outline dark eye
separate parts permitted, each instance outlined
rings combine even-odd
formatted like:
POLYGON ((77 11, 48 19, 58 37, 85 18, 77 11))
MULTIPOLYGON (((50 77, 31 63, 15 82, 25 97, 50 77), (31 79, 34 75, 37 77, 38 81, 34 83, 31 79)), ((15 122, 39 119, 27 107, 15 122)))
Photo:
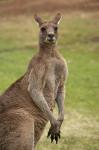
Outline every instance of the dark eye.
POLYGON ((47 28, 43 27, 41 29, 42 32, 46 31, 46 29, 47 28))
POLYGON ((55 32, 57 32, 58 28, 59 27, 54 27, 55 32))

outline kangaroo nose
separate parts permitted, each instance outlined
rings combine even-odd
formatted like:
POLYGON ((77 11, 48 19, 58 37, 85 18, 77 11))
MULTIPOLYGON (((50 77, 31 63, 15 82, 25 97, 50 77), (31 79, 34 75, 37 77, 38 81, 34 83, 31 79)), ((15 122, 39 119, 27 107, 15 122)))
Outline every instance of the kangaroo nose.
POLYGON ((48 36, 50 39, 53 39, 54 35, 53 33, 49 33, 48 36))

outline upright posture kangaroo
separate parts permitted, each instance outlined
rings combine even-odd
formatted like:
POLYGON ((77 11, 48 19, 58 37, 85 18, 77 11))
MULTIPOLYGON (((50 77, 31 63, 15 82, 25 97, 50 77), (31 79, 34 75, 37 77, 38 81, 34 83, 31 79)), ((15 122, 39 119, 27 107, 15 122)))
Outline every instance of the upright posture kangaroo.
POLYGON ((37 143, 40 138, 44 128, 47 122, 50 121, 51 126, 49 130, 48 135, 51 139, 51 141, 55 140, 57 144, 60 134, 60 128, 64 118, 64 83, 66 79, 67 75, 67 68, 66 64, 64 60, 56 48, 56 44, 58 35, 58 26, 61 16, 59 12, 54 18, 54 19, 48 22, 43 22, 41 18, 37 15, 33 16, 39 25, 40 29, 39 40, 39 50, 37 54, 32 58, 26 71, 24 75, 9 87, 0 97, 0 150, 34 150, 37 143), (59 116, 56 120, 52 113, 55 103, 56 101, 59 112, 59 116))

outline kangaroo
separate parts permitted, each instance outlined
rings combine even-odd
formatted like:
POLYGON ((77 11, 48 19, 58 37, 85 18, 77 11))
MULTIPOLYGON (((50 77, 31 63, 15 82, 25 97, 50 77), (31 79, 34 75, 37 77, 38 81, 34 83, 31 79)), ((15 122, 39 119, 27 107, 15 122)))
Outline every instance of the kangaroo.
POLYGON ((47 22, 42 20, 38 15, 33 15, 40 28, 39 39, 39 49, 37 53, 31 60, 27 68, 27 71, 3 93, 0 97, 0 150, 34 150, 36 145, 38 142, 48 121, 50 121, 51 126, 48 132, 48 136, 51 140, 51 142, 56 141, 56 144, 60 137, 60 130, 62 123, 64 119, 64 105, 65 87, 65 83, 67 76, 68 71, 67 70, 67 66, 65 61, 57 49, 58 29, 58 25, 61 18, 61 14, 59 12, 52 20, 47 22), (58 119, 55 118, 53 114, 53 109, 57 102, 58 110, 58 119))

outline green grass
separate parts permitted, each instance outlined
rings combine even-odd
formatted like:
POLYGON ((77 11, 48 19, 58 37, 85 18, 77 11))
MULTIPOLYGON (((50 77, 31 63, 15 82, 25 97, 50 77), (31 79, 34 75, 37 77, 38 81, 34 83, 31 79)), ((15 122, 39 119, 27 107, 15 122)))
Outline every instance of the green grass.
MULTIPOLYGON (((36 149, 39 150, 53 150, 51 149, 58 150, 99 150, 99 18, 98 20, 99 14, 87 14, 76 13, 68 15, 64 15, 62 22, 60 25, 60 29, 59 46, 60 51, 68 63, 69 72, 69 76, 66 88, 67 90, 67 94, 65 102, 65 120, 62 127, 62 137, 58 145, 54 144, 50 144, 50 141, 46 137, 47 132, 49 125, 47 126, 43 135, 36 149)), ((27 16, 21 16, 7 19, 5 18, 0 19, 0 94, 13 82, 24 73, 31 58, 34 53, 36 52, 37 48, 38 27, 31 16, 25 17, 27 16)), ((48 18, 48 14, 43 17, 48 18)))

